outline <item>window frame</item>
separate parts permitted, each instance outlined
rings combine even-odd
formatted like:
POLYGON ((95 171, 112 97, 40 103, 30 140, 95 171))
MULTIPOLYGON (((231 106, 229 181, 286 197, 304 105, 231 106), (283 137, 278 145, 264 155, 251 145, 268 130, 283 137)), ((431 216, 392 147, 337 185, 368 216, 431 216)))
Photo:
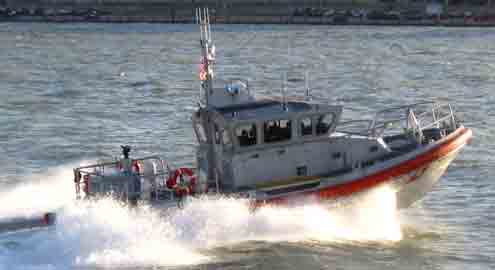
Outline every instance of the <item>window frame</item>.
MULTIPOLYGON (((251 147, 255 146, 259 144, 259 135, 258 131, 259 127, 257 122, 247 122, 243 123, 240 123, 235 125, 233 129, 232 136, 233 134, 232 138, 235 138, 235 142, 238 147, 243 148, 251 147), (254 143, 245 144, 241 144, 240 135, 236 132, 242 127, 251 127, 251 128, 250 132, 254 126, 254 133, 255 137, 254 139, 254 143)), ((249 135, 249 130, 248 132, 248 137, 249 135)))
POLYGON ((262 142, 266 144, 282 143, 284 142, 291 141, 293 138, 294 137, 292 133, 293 133, 293 127, 292 122, 293 124, 294 120, 290 118, 277 118, 279 119, 274 119, 264 120, 262 123, 262 135, 263 140, 262 142), (281 140, 267 141, 266 131, 267 126, 265 125, 269 122, 278 122, 280 121, 287 121, 286 126, 288 126, 289 130, 290 130, 289 137, 281 140))
MULTIPOLYGON (((327 112, 327 113, 315 115, 315 136, 324 136, 329 134, 329 132, 335 124, 335 122, 336 116, 334 112, 327 112), (318 126, 320 117, 324 117, 320 119, 324 120, 323 119, 327 116, 331 116, 332 117, 331 121, 332 120, 325 132, 319 133, 318 130, 318 126)), ((323 122, 322 120, 321 122, 323 122)))
POLYGON ((298 120, 299 125, 298 126, 298 132, 300 137, 306 137, 313 136, 315 135, 315 131, 313 123, 314 123, 314 117, 311 115, 307 115, 300 117, 298 120), (310 121, 311 129, 311 133, 307 134, 303 134, 303 129, 301 125, 305 119, 309 119, 310 121))

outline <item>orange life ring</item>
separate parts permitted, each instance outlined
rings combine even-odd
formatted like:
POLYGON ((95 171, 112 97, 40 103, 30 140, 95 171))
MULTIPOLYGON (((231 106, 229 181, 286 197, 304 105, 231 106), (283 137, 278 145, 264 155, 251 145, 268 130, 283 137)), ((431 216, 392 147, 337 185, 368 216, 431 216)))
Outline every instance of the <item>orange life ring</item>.
POLYGON ((196 184, 196 177, 194 174, 193 170, 189 168, 179 168, 174 171, 174 173, 167 179, 166 184, 166 186, 170 189, 174 189, 177 195, 182 196, 182 195, 186 195, 194 193, 194 189, 196 184), (181 185, 177 181, 182 175, 185 175, 189 177, 189 181, 185 187, 181 185))
POLYGON ((207 80, 207 75, 206 71, 201 71, 199 76, 201 81, 203 81, 207 80))

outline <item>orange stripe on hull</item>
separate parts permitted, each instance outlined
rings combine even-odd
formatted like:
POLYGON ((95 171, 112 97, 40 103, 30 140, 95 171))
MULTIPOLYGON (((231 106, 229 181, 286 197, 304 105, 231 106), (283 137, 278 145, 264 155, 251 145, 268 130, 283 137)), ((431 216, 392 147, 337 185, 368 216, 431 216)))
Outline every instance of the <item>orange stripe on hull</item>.
MULTIPOLYGON (((295 196, 315 196, 321 200, 327 200, 334 199, 338 197, 348 196, 355 193, 361 192, 387 182, 392 180, 396 177, 404 175, 429 164, 436 160, 445 156, 466 144, 472 138, 472 131, 467 128, 461 128, 449 136, 450 138, 441 144, 425 153, 419 155, 413 159, 406 161, 391 168, 385 170, 348 183, 341 184, 314 191, 298 194, 295 196)), ((275 198, 264 201, 255 201, 256 208, 265 204, 286 204, 290 198, 294 196, 288 196, 275 198)))

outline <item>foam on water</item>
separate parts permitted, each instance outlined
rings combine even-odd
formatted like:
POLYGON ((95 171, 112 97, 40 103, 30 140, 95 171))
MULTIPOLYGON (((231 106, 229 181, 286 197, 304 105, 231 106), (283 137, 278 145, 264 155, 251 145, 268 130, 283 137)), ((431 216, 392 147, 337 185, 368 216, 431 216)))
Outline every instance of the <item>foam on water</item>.
POLYGON ((52 177, 33 184, 29 183, 21 186, 2 196, 0 206, 0 216, 27 215, 58 208, 56 227, 35 232, 25 232, 0 236, 0 264, 12 269, 63 269, 82 266, 115 267, 201 264, 216 260, 203 253, 210 248, 253 240, 262 241, 287 241, 294 242, 311 240, 324 241, 396 241, 402 239, 400 225, 395 208, 395 196, 391 190, 381 188, 369 194, 354 206, 330 210, 318 204, 312 204, 288 208, 274 207, 265 207, 252 213, 246 200, 221 197, 203 197, 192 199, 183 210, 164 213, 144 206, 132 210, 110 199, 95 203, 85 202, 73 203, 73 187, 69 176, 72 171, 68 168, 48 174, 52 177), (17 245, 4 245, 13 242, 17 245))
POLYGON ((250 211, 247 201, 229 198, 210 198, 206 197, 194 200, 182 210, 169 218, 171 223, 181 228, 183 241, 192 242, 206 248, 214 246, 252 240, 269 241, 302 241, 310 239, 324 241, 397 241, 401 239, 400 223, 395 208, 395 195, 390 189, 383 187, 368 194, 355 204, 344 208, 330 210, 324 206, 316 203, 288 208, 282 207, 264 207, 254 212, 250 211))
MULTIPOLYGON (((75 197, 73 189, 73 177, 72 166, 68 165, 55 168, 39 175, 30 176, 25 179, 23 183, 8 191, 0 191, 0 219, 11 217, 28 217, 44 211, 52 211, 72 201, 75 197)), ((74 164, 74 167, 79 165, 74 164)))

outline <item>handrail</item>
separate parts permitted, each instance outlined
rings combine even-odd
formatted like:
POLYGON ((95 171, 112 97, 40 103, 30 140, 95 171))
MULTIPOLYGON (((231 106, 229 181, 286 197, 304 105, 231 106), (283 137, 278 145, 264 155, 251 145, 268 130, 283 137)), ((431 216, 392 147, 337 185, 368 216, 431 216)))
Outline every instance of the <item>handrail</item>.
POLYGON ((376 112, 374 120, 351 120, 337 124, 336 132, 352 135, 360 135, 376 137, 380 137, 391 127, 397 128, 396 123, 402 123, 402 128, 401 132, 406 129, 413 129, 418 137, 418 141, 421 141, 423 136, 422 131, 425 129, 430 128, 443 122, 450 121, 449 125, 455 126, 456 124, 454 113, 451 105, 447 103, 437 103, 433 101, 422 102, 389 108, 376 112), (346 126, 352 125, 361 122, 369 122, 368 128, 364 128, 360 131, 348 131, 344 130, 346 126), (399 112, 402 110, 406 113, 393 115, 393 113, 399 112), (429 108, 420 108, 424 106, 429 104, 429 108), (388 115, 390 119, 386 119, 388 115))
POLYGON ((424 126, 421 126, 422 129, 430 128, 431 127, 438 124, 439 123, 448 119, 451 118, 451 115, 446 115, 448 116, 445 116, 441 118, 436 121, 431 123, 424 126))
MULTIPOLYGON (((95 172, 81 171, 84 173, 88 175, 99 176, 105 178, 103 177, 108 177, 112 175, 101 175, 95 172)), ((168 175, 169 173, 165 171, 164 171, 157 173, 153 174, 153 176, 157 176, 168 175)), ((141 173, 133 173, 129 175, 115 175, 118 176, 143 176, 143 174, 141 173)))
MULTIPOLYGON (((105 176, 98 172, 92 171, 88 171, 88 169, 96 169, 101 168, 104 173, 105 167, 113 166, 117 166, 119 162, 118 159, 117 161, 98 163, 74 168, 74 173, 81 172, 85 174, 90 175, 105 176)), ((160 161, 162 164, 163 160, 160 156, 154 155, 152 156, 148 156, 140 158, 132 159, 130 160, 134 161, 155 160, 160 161)), ((155 173, 154 176, 166 175, 170 172, 168 172, 168 168, 169 167, 164 164, 162 169, 157 170, 162 172, 155 173)), ((144 175, 141 173, 135 173, 134 175, 140 176, 144 175)))
MULTIPOLYGON (((94 164, 83 166, 82 166, 75 168, 75 170, 79 170, 86 169, 95 168, 113 165, 116 165, 120 162, 117 160, 115 161, 107 162, 94 164)), ((134 161, 151 160, 149 159, 164 160, 159 156, 153 155, 155 156, 149 156, 141 158, 131 159, 134 161)))

